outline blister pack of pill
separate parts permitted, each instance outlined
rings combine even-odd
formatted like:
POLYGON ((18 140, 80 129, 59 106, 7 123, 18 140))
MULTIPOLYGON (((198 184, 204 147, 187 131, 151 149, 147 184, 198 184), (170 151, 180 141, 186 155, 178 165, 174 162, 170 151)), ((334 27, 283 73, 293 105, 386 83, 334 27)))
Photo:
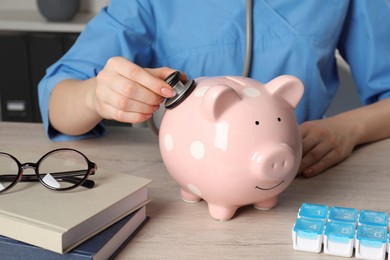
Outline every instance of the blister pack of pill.
POLYGON ((323 251, 325 254, 348 257, 354 256, 360 259, 385 259, 386 255, 390 248, 389 241, 389 218, 387 212, 367 210, 360 210, 353 208, 340 207, 336 206, 329 207, 326 205, 303 203, 298 211, 296 220, 292 230, 293 248, 296 250, 318 253, 323 251))

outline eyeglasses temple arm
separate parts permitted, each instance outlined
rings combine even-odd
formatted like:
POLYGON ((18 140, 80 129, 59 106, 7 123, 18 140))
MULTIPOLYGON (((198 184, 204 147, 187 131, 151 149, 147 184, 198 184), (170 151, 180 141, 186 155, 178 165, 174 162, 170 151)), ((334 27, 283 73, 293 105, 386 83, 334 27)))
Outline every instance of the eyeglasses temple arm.
MULTIPOLYGON (((80 185, 86 188, 89 188, 90 189, 94 187, 95 183, 93 180, 88 180, 88 179, 86 180, 80 185)), ((66 177, 61 179, 64 181, 65 181, 76 184, 80 182, 80 178, 74 177, 66 177)))
MULTIPOLYGON (((61 172, 51 173, 49 174, 56 178, 61 178, 62 180, 76 184, 80 182, 80 178, 77 178, 77 176, 81 176, 85 175, 85 170, 81 170, 77 171, 73 171, 61 172)), ((32 182, 39 181, 37 176, 35 175, 23 175, 20 181, 25 182, 32 182)), ((0 181, 11 181, 15 180, 15 175, 1 175, 0 177, 0 181)), ((93 188, 95 183, 91 180, 86 179, 81 185, 82 186, 88 188, 93 188)), ((94 175, 95 171, 91 171, 90 175, 94 175)), ((46 175, 46 173, 39 173, 42 175, 46 175)))

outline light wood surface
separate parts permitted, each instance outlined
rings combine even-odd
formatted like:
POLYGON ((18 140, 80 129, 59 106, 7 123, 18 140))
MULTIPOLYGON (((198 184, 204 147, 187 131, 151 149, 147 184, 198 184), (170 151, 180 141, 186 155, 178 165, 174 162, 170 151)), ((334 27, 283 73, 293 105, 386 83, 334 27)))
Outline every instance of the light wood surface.
POLYGON ((388 139, 358 148, 348 159, 319 176, 309 179, 297 178, 292 184, 280 197, 278 205, 270 211, 260 211, 248 206, 239 209, 234 218, 230 221, 222 222, 212 219, 208 214, 206 202, 190 204, 180 200, 178 186, 168 174, 161 159, 157 139, 148 128, 108 127, 105 137, 68 142, 52 142, 45 135, 41 124, 0 122, 0 151, 23 151, 36 153, 37 159, 46 152, 52 149, 62 147, 70 147, 78 149, 84 153, 101 168, 110 169, 148 178, 154 180, 149 187, 149 194, 153 200, 147 207, 147 214, 152 218, 119 255, 117 259, 267 259, 347 259, 342 257, 334 257, 322 253, 318 254, 295 251, 292 247, 292 229, 298 209, 303 202, 325 204, 329 206, 339 206, 390 212, 390 139, 388 139))

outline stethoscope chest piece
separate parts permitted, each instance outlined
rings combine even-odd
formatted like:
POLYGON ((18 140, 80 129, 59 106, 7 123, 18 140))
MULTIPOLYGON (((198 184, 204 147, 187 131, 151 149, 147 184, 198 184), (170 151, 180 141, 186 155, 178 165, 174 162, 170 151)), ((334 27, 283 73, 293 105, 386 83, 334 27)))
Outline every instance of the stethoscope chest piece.
POLYGON ((191 93, 195 88, 196 85, 194 80, 189 80, 184 83, 183 84, 180 80, 181 75, 179 71, 176 71, 169 76, 164 80, 174 89, 174 96, 165 100, 165 108, 170 109, 172 109, 178 105, 186 99, 191 93))

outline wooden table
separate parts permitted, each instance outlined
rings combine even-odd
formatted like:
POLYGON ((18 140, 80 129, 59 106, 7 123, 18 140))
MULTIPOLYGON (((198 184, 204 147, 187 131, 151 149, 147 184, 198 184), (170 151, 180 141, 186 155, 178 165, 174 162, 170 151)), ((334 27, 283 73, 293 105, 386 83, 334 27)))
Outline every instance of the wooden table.
POLYGON ((317 254, 297 251, 293 250, 291 231, 300 205, 305 202, 390 212, 390 139, 385 140, 361 147, 354 152, 348 159, 321 175, 310 179, 297 178, 289 188, 281 195, 277 207, 269 211, 259 211, 250 206, 239 209, 231 221, 221 222, 209 217, 206 202, 191 204, 183 202, 179 195, 178 186, 168 174, 161 159, 157 139, 148 128, 110 127, 104 137, 68 142, 52 142, 45 135, 41 124, 19 123, 10 123, 0 122, 0 151, 23 151, 36 153, 38 158, 49 150, 61 147, 72 147, 82 151, 102 168, 111 169, 155 180, 150 185, 149 194, 153 200, 147 207, 147 214, 152 218, 119 255, 118 259, 256 259, 338 259, 323 253, 317 254))

